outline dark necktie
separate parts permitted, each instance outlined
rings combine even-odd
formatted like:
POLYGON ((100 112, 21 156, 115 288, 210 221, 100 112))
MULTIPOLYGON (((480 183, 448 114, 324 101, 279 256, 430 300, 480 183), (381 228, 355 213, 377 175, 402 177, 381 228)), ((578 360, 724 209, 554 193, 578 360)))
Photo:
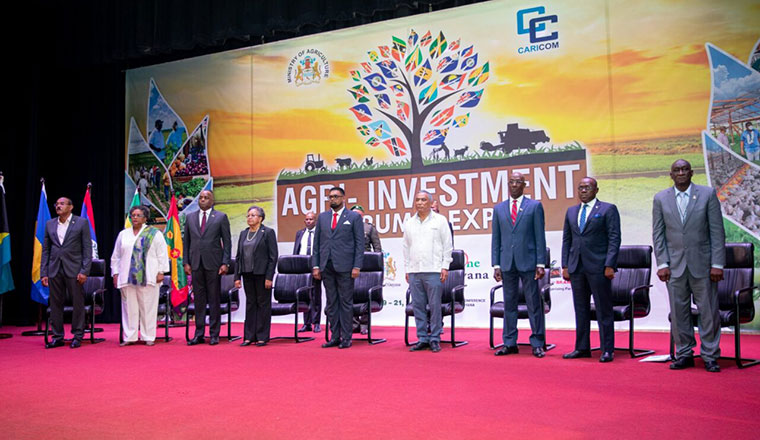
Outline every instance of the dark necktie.
POLYGON ((307 240, 307 255, 311 255, 312 253, 312 238, 313 230, 309 230, 308 232, 309 234, 307 240))
POLYGON ((588 205, 587 204, 583 204, 583 206, 580 217, 579 226, 580 231, 583 231, 586 222, 587 210, 588 205))
POLYGON ((205 231, 207 219, 207 214, 204 210, 203 215, 203 216, 201 224, 201 233, 203 234, 205 231))

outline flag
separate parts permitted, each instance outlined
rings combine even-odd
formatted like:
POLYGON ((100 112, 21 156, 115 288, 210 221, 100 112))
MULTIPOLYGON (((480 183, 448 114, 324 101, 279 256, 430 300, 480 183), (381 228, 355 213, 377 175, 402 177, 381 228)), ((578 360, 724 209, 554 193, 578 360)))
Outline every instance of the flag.
POLYGON ((446 50, 447 46, 447 42, 442 32, 440 32, 439 37, 434 40, 431 45, 429 49, 430 54, 431 58, 436 58, 442 54, 446 50))
POLYGON ((420 42, 420 46, 424 47, 429 44, 432 40, 432 36, 430 31, 428 30, 425 35, 421 38, 420 42))
POLYGON ((431 122, 432 126, 440 126, 448 123, 453 115, 454 111, 454 105, 446 109, 437 111, 432 115, 431 122))
POLYGON ((373 147, 377 147, 379 145, 379 141, 378 139, 374 137, 370 137, 365 143, 367 145, 369 145, 373 147))
POLYGON ((49 288, 41 284, 41 263, 42 245, 44 240, 46 224, 51 218, 50 212, 47 203, 47 199, 45 187, 43 182, 42 186, 35 229, 33 260, 32 265, 32 271, 31 275, 32 279, 31 297, 33 301, 46 305, 48 304, 49 292, 49 288))
POLYGON ((376 95, 376 99, 380 107, 385 110, 390 109, 390 103, 391 105, 390 97, 386 94, 383 93, 376 95))
POLYGON ((362 62, 361 65, 366 74, 372 73, 372 68, 370 64, 365 62, 362 62))
POLYGON ((349 110, 352 111, 356 118, 361 122, 369 122, 372 118, 372 114, 370 110, 366 104, 360 104, 350 108, 349 110))
POLYGON ((409 53, 405 60, 405 67, 407 71, 411 71, 417 68, 417 67, 422 61, 422 54, 418 46, 413 51, 409 53))
POLYGON ((7 211, 5 199, 5 191, 3 183, 4 178, 0 173, 0 294, 7 292, 15 289, 10 265, 11 259, 11 246, 9 226, 7 218, 7 211))
POLYGON ((406 121, 409 117, 410 111, 410 105, 402 101, 397 101, 397 114, 398 118, 402 121, 406 121))
POLYGON ((175 308, 187 300, 188 294, 187 278, 184 271, 183 254, 183 244, 178 214, 176 197, 172 194, 168 216, 168 220, 165 232, 168 254, 170 259, 171 277, 171 303, 175 308))
POLYGON ((390 48, 387 46, 378 46, 378 48, 382 57, 384 58, 388 58, 390 54, 390 48))
POLYGON ((422 90, 423 91, 419 94, 418 101, 421 104, 428 104, 435 100, 438 94, 437 87, 437 83, 433 81, 433 84, 422 90))
POLYGON ((384 76, 389 79, 396 78, 397 74, 395 72, 396 68, 396 64, 391 60, 384 60, 379 63, 375 64, 381 71, 384 76))
POLYGON ((455 70, 458 64, 458 55, 455 54, 451 56, 446 56, 439 60, 437 67, 437 71, 441 73, 447 73, 455 70))
POLYGON ((94 217, 93 210, 91 202, 91 195, 90 191, 91 185, 88 185, 84 198, 80 216, 88 221, 90 229, 90 233, 92 242, 92 258, 97 259, 98 257, 98 247, 95 230, 94 223, 94 217))
POLYGON ((441 89, 448 91, 455 91, 461 88, 463 84, 466 77, 465 75, 452 74, 448 74, 441 79, 441 89))
POLYGON ((405 95, 405 90, 403 86, 399 84, 395 84, 391 86, 391 89, 394 94, 394 96, 399 97, 404 97, 405 95))
POLYGON ((387 89, 387 84, 383 76, 377 73, 372 74, 367 76, 363 79, 376 91, 381 91, 387 89))
POLYGON ((385 121, 381 120, 369 124, 369 126, 373 131, 373 136, 374 136, 381 140, 388 139, 391 135, 391 129, 385 121))
POLYGON ((489 75, 489 62, 486 62, 484 65, 472 71, 469 76, 468 82, 473 88, 482 84, 488 79, 489 75))
POLYGON ((135 193, 131 202, 125 219, 124 228, 127 229, 132 227, 132 225, 131 220, 129 215, 129 211, 132 207, 141 205, 140 193, 139 192, 139 188, 140 187, 136 188, 135 193))
POLYGON ((424 64, 416 71, 413 77, 414 85, 417 86, 426 82, 432 77, 432 71, 430 61, 426 60, 424 64))
POLYGON ((466 113, 466 114, 455 117, 453 122, 453 126, 457 128, 461 128, 467 125, 469 117, 469 113, 466 113))
POLYGON ((483 90, 480 90, 476 92, 466 92, 461 95, 456 104, 464 108, 471 108, 477 106, 482 96, 483 90))
POLYGON ((474 53, 474 49, 473 45, 472 45, 467 48, 461 51, 460 54, 463 58, 465 58, 469 57, 474 53))
POLYGON ((350 70, 349 73, 351 77, 354 81, 360 81, 361 77, 361 73, 357 70, 350 70))
MULTIPOLYGON (((360 103, 364 103, 369 101, 369 98, 367 96, 369 93, 367 89, 362 85, 357 85, 348 90, 356 100, 360 103)), ((368 76, 365 80, 369 78, 368 76)))
POLYGON ((376 51, 373 50, 368 52, 368 55, 371 61, 374 62, 378 61, 379 57, 376 51))
POLYGON ((403 40, 399 38, 394 36, 392 39, 393 43, 393 47, 391 50, 391 55, 396 61, 400 62, 404 55, 406 51, 406 44, 403 40))
POLYGON ((473 56, 466 59, 461 63, 460 68, 461 69, 465 71, 473 69, 477 64, 478 60, 478 54, 473 55, 473 56))
POLYGON ((362 136, 369 136, 371 133, 370 129, 366 125, 362 125, 356 128, 359 131, 362 136))
POLYGON ((424 136, 423 141, 425 144, 434 146, 441 145, 445 140, 446 136, 449 130, 447 129, 440 130, 436 129, 430 131, 424 136))
POLYGON ((402 139, 397 137, 390 139, 383 142, 386 147, 394 156, 399 157, 407 155, 407 148, 402 139))
POLYGON ((462 39, 457 39, 456 41, 452 42, 449 46, 449 51, 456 51, 460 46, 461 42, 460 40, 462 39))
POLYGON ((407 40, 408 46, 413 46, 417 43, 418 39, 418 35, 413 29, 412 31, 411 29, 410 34, 407 40))

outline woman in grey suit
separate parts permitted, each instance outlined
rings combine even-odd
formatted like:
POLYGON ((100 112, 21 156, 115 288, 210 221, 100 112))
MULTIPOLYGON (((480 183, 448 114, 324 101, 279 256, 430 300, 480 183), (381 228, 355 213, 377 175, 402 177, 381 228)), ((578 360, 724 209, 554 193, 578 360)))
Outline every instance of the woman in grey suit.
POLYGON ((246 311, 244 329, 244 340, 241 346, 247 346, 253 344, 260 346, 266 345, 269 339, 271 319, 271 296, 272 282, 278 257, 278 253, 276 235, 274 230, 263 225, 265 213, 261 207, 251 205, 247 214, 247 223, 249 227, 241 231, 238 243, 235 268, 235 286, 239 288, 244 284, 246 293, 246 311))

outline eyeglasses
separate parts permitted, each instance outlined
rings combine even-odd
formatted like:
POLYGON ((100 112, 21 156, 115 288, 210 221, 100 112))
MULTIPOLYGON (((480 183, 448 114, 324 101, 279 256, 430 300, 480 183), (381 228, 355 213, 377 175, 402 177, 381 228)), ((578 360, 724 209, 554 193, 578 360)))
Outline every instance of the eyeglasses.
POLYGON ((140 218, 145 216, 141 213, 134 213, 129 215, 131 216, 129 217, 134 218, 140 218))
POLYGON ((525 180, 521 180, 511 179, 507 182, 510 184, 521 184, 525 183, 525 180))
POLYGON ((578 186, 578 191, 582 192, 586 192, 594 190, 593 189, 593 187, 585 185, 581 186, 578 186))
POLYGON ((329 195, 328 197, 331 199, 338 199, 344 197, 343 195, 329 195))

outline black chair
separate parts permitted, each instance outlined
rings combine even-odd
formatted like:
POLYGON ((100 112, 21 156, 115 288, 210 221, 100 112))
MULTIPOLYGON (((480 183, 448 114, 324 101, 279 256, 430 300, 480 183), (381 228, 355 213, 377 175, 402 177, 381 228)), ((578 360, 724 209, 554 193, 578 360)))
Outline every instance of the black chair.
MULTIPOLYGON (((230 342, 238 340, 242 336, 233 336, 231 333, 231 327, 232 321, 231 316, 234 311, 238 310, 240 304, 239 297, 239 290, 234 286, 235 260, 233 257, 230 262, 228 272, 221 277, 220 288, 220 314, 227 314, 227 336, 222 336, 230 342)), ((188 294, 185 325, 185 335, 187 342, 191 339, 189 334, 190 324, 190 317, 195 315, 195 305, 192 295, 188 294)), ((207 302, 206 307, 206 317, 210 312, 210 308, 207 302)))
MULTIPOLYGON (((95 329, 95 316, 102 314, 104 307, 105 277, 105 263, 103 259, 93 259, 91 265, 90 274, 87 278, 83 286, 85 297, 84 301, 85 311, 85 324, 86 328, 95 329)), ((73 315, 73 308, 71 298, 67 296, 63 309, 64 317, 73 315)), ((50 307, 46 309, 47 315, 44 339, 46 344, 48 344, 50 320, 50 307)), ((94 331, 89 331, 89 337, 82 340, 94 343, 104 342, 105 338, 95 338, 94 331)))
MULTIPOLYGON (((733 360, 740 369, 760 364, 760 359, 741 358, 741 324, 748 323, 754 319, 755 312, 753 296, 753 291, 760 287, 752 284, 754 279, 754 245, 750 243, 726 243, 726 263, 724 267, 724 279, 717 283, 719 309, 720 327, 733 327, 734 335, 735 357, 720 356, 720 359, 733 360)), ((699 312, 697 307, 693 305, 691 312, 693 325, 698 328, 699 318, 699 312)), ((674 341, 671 332, 671 344, 670 348, 671 358, 675 358, 674 353, 674 341)))
MULTIPOLYGON (((649 295, 649 290, 652 286, 651 281, 651 261, 652 247, 647 245, 625 245, 620 247, 618 258, 618 269, 612 282, 612 292, 613 314, 615 322, 628 321, 629 325, 629 342, 628 347, 614 347, 615 350, 629 351, 631 359, 652 354, 655 350, 634 348, 634 320, 648 316, 650 312, 651 306, 649 295)), ((595 306, 592 302, 590 309, 590 320, 596 320, 596 313, 595 306)), ((590 349, 594 351, 599 350, 600 346, 590 349)))
MULTIPOLYGON (((464 291, 465 267, 465 259, 463 250, 456 249, 452 251, 452 261, 449 266, 448 277, 443 286, 441 303, 442 317, 451 315, 450 340, 441 340, 440 343, 450 343, 452 347, 457 347, 468 344, 468 341, 457 341, 455 335, 455 315, 462 312, 465 307, 464 291)), ((417 342, 409 342, 409 319, 414 317, 414 312, 411 297, 411 291, 408 289, 406 293, 405 322, 405 345, 410 346, 417 342)))
MULTIPOLYGON (((495 293, 498 289, 502 288, 502 284, 498 284, 490 290, 489 327, 489 344, 492 349, 501 348, 504 344, 494 345, 494 319, 499 318, 504 319, 504 301, 495 301, 495 293)), ((545 315, 549 313, 551 309, 550 283, 551 261, 550 249, 547 246, 546 250, 545 269, 545 276, 537 281, 543 310, 545 315)), ((529 317, 527 305, 523 291, 522 280, 518 285, 518 319, 528 319, 529 317)), ((555 348, 556 344, 545 344, 544 349, 547 351, 555 348)), ((518 345, 529 346, 529 343, 518 343, 518 345)))
MULTIPOLYGON (((383 294, 382 294, 384 275, 383 253, 379 252, 365 252, 359 277, 354 280, 353 307, 353 314, 360 319, 366 317, 367 321, 367 341, 372 345, 386 342, 386 339, 372 338, 372 323, 371 318, 372 314, 380 311, 383 307, 383 294)), ((325 340, 329 342, 329 317, 326 323, 325 340)), ((364 338, 353 338, 353 340, 365 340, 364 338)))
POLYGON ((280 255, 277 264, 277 272, 275 276, 273 289, 274 293, 274 300, 272 304, 272 316, 294 315, 294 336, 290 337, 281 336, 269 338, 270 340, 279 339, 292 339, 297 343, 314 340, 314 338, 299 336, 298 329, 298 319, 299 313, 308 312, 310 303, 310 296, 313 289, 311 255, 280 255))

